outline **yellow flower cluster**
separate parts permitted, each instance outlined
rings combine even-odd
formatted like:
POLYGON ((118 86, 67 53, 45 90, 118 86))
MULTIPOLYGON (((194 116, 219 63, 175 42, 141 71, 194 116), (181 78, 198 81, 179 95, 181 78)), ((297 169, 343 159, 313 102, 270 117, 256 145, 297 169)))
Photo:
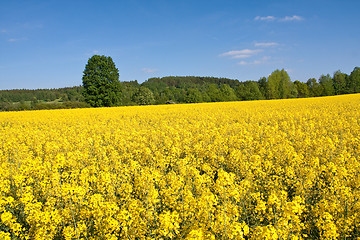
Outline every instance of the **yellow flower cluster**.
POLYGON ((16 112, 0 113, 0 239, 204 239, 360 239, 360 94, 329 97, 304 99, 174 105, 16 112))

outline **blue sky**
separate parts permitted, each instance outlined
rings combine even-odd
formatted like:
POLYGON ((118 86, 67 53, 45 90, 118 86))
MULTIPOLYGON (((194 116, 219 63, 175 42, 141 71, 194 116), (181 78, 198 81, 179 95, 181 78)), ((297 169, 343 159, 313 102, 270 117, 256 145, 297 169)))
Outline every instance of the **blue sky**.
POLYGON ((108 1, 56 0, 32 1, 2 0, 0 4, 0 89, 18 89, 55 88, 82 85, 83 70, 89 58, 95 54, 111 56, 119 70, 121 81, 137 80, 141 83, 151 77, 176 76, 205 76, 224 77, 241 80, 257 80, 277 69, 284 69, 288 71, 292 81, 299 80, 305 82, 312 77, 319 78, 321 74, 332 74, 337 70, 350 74, 354 67, 360 66, 360 13, 360 1, 356 0, 323 1, 313 0, 272 1, 258 0, 247 1, 233 0, 128 0, 108 1))

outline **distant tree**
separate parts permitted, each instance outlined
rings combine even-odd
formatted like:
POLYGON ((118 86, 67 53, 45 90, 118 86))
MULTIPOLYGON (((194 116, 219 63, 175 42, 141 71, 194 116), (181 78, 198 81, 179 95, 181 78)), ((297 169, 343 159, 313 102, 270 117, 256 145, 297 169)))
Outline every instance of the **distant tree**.
POLYGON ((235 93, 234 89, 233 89, 227 84, 222 84, 220 88, 221 101, 234 101, 238 100, 238 99, 235 93))
POLYGON ((136 91, 132 98, 133 102, 134 102, 139 105, 147 105, 154 104, 155 102, 154 96, 153 92, 149 89, 145 87, 140 87, 137 92, 136 91))
POLYGON ((351 73, 348 79, 347 87, 349 91, 349 93, 360 93, 360 69, 359 67, 355 67, 353 71, 351 73))
POLYGON ((203 93, 202 91, 202 96, 203 102, 211 102, 211 99, 208 94, 204 91, 203 93))
POLYGON ((258 82, 252 81, 246 81, 237 88, 236 93, 239 99, 242 100, 257 100, 264 99, 264 97, 259 88, 259 86, 258 82))
POLYGON ((292 83, 288 74, 284 69, 280 70, 275 70, 273 73, 272 72, 268 78, 268 86, 267 90, 269 99, 282 99, 291 97, 291 95, 292 83))
POLYGON ((119 95, 120 101, 120 105, 125 106, 137 105, 135 104, 137 103, 133 102, 133 95, 138 91, 140 87, 139 83, 135 80, 136 81, 130 81, 120 82, 120 90, 121 88, 119 95))
POLYGON ((162 82, 160 78, 151 78, 141 84, 141 86, 149 88, 155 95, 156 92, 160 92, 167 88, 167 87, 166 83, 162 82))
POLYGON ((335 72, 333 76, 333 82, 334 90, 336 95, 344 94, 348 93, 348 90, 346 84, 348 76, 347 74, 343 73, 339 70, 335 72))
POLYGON ((299 81, 297 79, 294 83, 295 86, 297 90, 297 97, 301 98, 305 98, 310 96, 310 92, 309 88, 307 84, 299 81))
POLYGON ((173 87, 170 87, 170 89, 173 95, 174 99, 173 101, 177 103, 184 103, 185 101, 186 92, 185 89, 173 87))
POLYGON ((219 89, 217 84, 212 83, 207 86, 207 88, 206 93, 209 97, 211 100, 211 102, 217 102, 222 101, 222 97, 219 89))
POLYGON ((308 79, 307 83, 306 83, 309 88, 311 98, 312 97, 316 97, 321 96, 323 89, 322 91, 322 86, 319 84, 315 78, 312 78, 308 79))
POLYGON ((267 94, 268 84, 266 77, 263 77, 258 80, 258 85, 259 89, 263 96, 267 99, 269 99, 267 94))
POLYGON ((27 104, 23 101, 21 101, 17 104, 16 108, 17 106, 17 110, 21 111, 26 110, 30 110, 31 106, 27 104))
POLYGON ((32 97, 34 98, 31 100, 30 106, 33 107, 38 103, 38 101, 36 97, 32 97))
POLYGON ((58 100, 68 101, 83 101, 83 97, 81 93, 83 87, 77 86, 69 88, 49 89, 40 89, 30 90, 24 89, 18 90, 20 89, 10 90, 0 90, 0 102, 5 102, 16 103, 21 101, 28 102, 33 102, 35 98, 37 101, 42 102, 58 100))
POLYGON ((9 110, 9 106, 12 104, 6 102, 0 101, 0 111, 8 111, 9 110))
POLYGON ((200 91, 196 88, 189 88, 187 91, 187 93, 185 97, 185 102, 188 103, 199 103, 203 101, 202 95, 200 91))
POLYGON ((156 102, 154 103, 159 104, 164 104, 171 100, 172 101, 174 101, 175 100, 173 92, 168 88, 166 88, 160 92, 159 93, 157 97, 156 99, 155 97, 156 102))
POLYGON ((83 85, 84 89, 83 93, 85 101, 89 104, 94 107, 107 107, 119 105, 120 98, 119 97, 120 86, 118 69, 116 67, 111 57, 102 56, 98 55, 94 55, 89 59, 84 71, 83 79, 83 85))
POLYGON ((290 93, 289 98, 297 98, 298 96, 298 91, 294 83, 292 82, 290 82, 290 93))
POLYGON ((321 75, 320 79, 319 77, 319 82, 322 87, 322 96, 331 96, 335 94, 334 86, 333 85, 333 81, 330 75, 328 74, 326 75, 321 75))

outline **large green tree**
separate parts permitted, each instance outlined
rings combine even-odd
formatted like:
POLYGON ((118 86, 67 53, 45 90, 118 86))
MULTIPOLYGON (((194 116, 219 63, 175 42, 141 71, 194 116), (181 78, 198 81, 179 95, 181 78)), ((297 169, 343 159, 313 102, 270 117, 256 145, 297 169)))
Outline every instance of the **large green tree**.
POLYGON ((185 97, 185 102, 188 103, 198 103, 203 102, 203 100, 201 92, 200 93, 199 89, 195 88, 189 88, 187 91, 187 93, 185 97))
POLYGON ((221 100, 222 101, 234 101, 238 100, 238 99, 235 93, 234 89, 233 89, 227 84, 222 84, 220 88, 221 100))
POLYGON ((346 84, 348 76, 347 74, 343 73, 339 70, 335 72, 333 76, 333 85, 335 90, 335 94, 338 95, 342 94, 346 94, 348 91, 346 87, 346 84))
POLYGON ((263 77, 259 79, 258 82, 258 86, 261 93, 266 99, 269 99, 268 94, 268 83, 266 77, 263 77))
POLYGON ((284 69, 280 70, 275 70, 268 78, 267 90, 267 94, 269 99, 282 99, 292 97, 293 83, 292 83, 288 74, 284 69))
POLYGON ((137 93, 136 91, 132 97, 133 102, 134 102, 139 105, 150 105, 155 103, 154 95, 152 91, 146 87, 141 86, 138 90, 137 93))
POLYGON ((306 83, 301 82, 297 80, 294 83, 295 86, 297 90, 297 97, 302 98, 308 97, 310 96, 310 92, 309 87, 306 83))
POLYGON ((335 94, 335 90, 333 85, 333 81, 330 75, 328 74, 326 75, 321 75, 320 79, 319 77, 319 82, 322 87, 322 96, 331 96, 335 94))
POLYGON ((242 100, 257 100, 264 99, 264 97, 259 88, 259 86, 258 82, 252 81, 245 81, 238 87, 236 92, 239 99, 242 100))
POLYGON ((321 96, 321 95, 323 91, 323 90, 322 86, 319 84, 315 78, 310 78, 306 83, 309 88, 311 98, 312 97, 316 97, 321 96))
POLYGON ((360 93, 360 67, 355 67, 353 71, 351 73, 348 79, 348 81, 347 85, 349 90, 349 93, 360 93))
POLYGON ((111 57, 95 55, 89 59, 84 71, 83 79, 83 85, 84 89, 83 94, 86 102, 94 107, 107 107, 119 105, 120 97, 119 98, 120 88, 119 75, 118 70, 115 65, 111 57))
POLYGON ((217 84, 211 83, 209 84, 208 85, 206 91, 207 94, 211 100, 211 102, 218 102, 222 101, 222 98, 220 90, 217 84))

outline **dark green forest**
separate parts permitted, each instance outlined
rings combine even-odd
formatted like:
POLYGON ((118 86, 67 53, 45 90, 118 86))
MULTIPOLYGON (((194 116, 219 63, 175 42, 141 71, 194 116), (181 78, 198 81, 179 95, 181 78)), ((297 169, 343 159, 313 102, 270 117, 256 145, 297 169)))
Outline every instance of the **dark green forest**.
MULTIPOLYGON (((140 84, 136 81, 129 81, 119 82, 119 86, 112 93, 117 99, 116 106, 146 105, 153 104, 195 103, 206 102, 239 101, 270 99, 301 98, 337 95, 345 94, 360 93, 360 68, 356 66, 350 75, 337 70, 332 76, 329 74, 320 76, 320 78, 311 78, 306 82, 292 81, 285 70, 276 70, 266 78, 265 76, 257 81, 241 81, 232 79, 211 77, 177 76, 173 76, 158 78, 151 78, 140 84)), ((19 90, 0 90, 0 111, 11 111, 68 108, 92 107, 89 103, 84 100, 84 86, 77 86, 73 87, 55 89, 19 90)))

